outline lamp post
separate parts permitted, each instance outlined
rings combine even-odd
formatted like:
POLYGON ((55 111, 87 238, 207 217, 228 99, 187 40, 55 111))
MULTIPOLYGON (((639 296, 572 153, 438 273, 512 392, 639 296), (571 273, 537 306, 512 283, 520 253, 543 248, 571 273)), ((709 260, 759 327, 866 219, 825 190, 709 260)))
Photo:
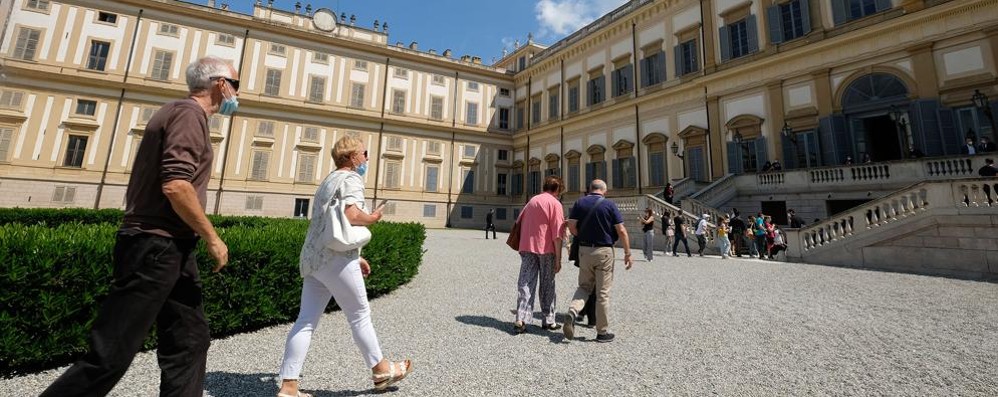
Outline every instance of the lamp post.
POLYGON ((677 142, 673 142, 671 146, 671 150, 674 155, 682 160, 683 178, 686 179, 685 161, 684 155, 679 152, 679 146, 677 142))
POLYGON ((897 133, 900 138, 900 143, 902 144, 901 157, 903 159, 907 159, 910 148, 907 142, 907 121, 903 118, 904 114, 896 105, 891 105, 888 114, 892 121, 894 121, 897 133))
POLYGON ((973 97, 972 95, 972 100, 974 104, 979 110, 983 111, 986 116, 989 120, 991 127, 991 133, 994 134, 998 133, 998 128, 996 125, 995 119, 990 105, 988 96, 977 89, 976 88, 973 97))
POLYGON ((799 159, 798 146, 798 141, 796 137, 796 133, 789 124, 786 120, 781 130, 782 135, 790 140, 793 144, 794 160, 793 158, 796 169, 801 167, 798 163, 799 159))

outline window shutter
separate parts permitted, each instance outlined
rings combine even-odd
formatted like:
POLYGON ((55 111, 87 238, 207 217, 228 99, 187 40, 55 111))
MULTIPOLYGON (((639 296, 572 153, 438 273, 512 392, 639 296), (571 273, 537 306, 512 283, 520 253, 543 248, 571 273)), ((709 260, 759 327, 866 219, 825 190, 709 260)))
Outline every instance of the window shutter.
POLYGON ((674 50, 674 75, 678 78, 684 74, 683 66, 682 51, 681 45, 678 45, 673 48, 674 50))
POLYGON ((784 41, 783 34, 782 20, 780 10, 780 5, 774 5, 767 8, 767 23, 769 28, 770 42, 774 44, 782 43, 784 41))
POLYGON ((75 194, 76 188, 74 187, 66 187, 65 190, 64 202, 71 203, 75 201, 75 194))
POLYGON ((767 155, 767 149, 766 138, 760 137, 755 140, 755 145, 757 160, 757 169, 761 171, 764 165, 768 160, 767 155))
POLYGON ((722 62, 727 60, 731 58, 730 30, 728 26, 720 27, 718 36, 719 40, 720 47, 721 57, 722 62))
POLYGON ((801 17, 801 22, 804 35, 808 34, 811 30, 811 17, 809 9, 810 7, 810 0, 797 0, 799 1, 801 17))
POLYGON ((620 82, 622 74, 622 69, 618 69, 613 71, 612 75, 611 88, 613 95, 614 96, 618 95, 620 86, 620 82))
POLYGON ((587 185, 594 179, 595 169, 595 164, 593 163, 588 163, 586 164, 585 173, 585 184, 587 185))
POLYGON ((848 21, 848 0, 831 0, 832 11, 833 17, 833 22, 835 26, 839 26, 843 24, 848 21))
POLYGON ((727 142, 728 162, 728 172, 732 174, 739 174, 743 173, 742 166, 741 146, 734 142, 727 142))
POLYGON ((650 58, 646 58, 641 60, 639 69, 640 79, 640 87, 642 88, 647 87, 650 83, 649 74, 650 58))
POLYGON ((938 116, 939 102, 935 100, 918 100, 911 104, 911 126, 913 142, 911 142, 913 147, 928 156, 938 156, 943 155, 943 141, 940 132, 938 116))
MULTIPOLYGON (((796 153, 793 141, 788 137, 781 134, 782 152, 783 163, 784 168, 789 169, 799 168, 796 162, 797 160, 795 153, 796 153)), ((799 143, 804 143, 806 148, 806 141, 803 141, 804 137, 800 133, 797 135, 799 143)))
POLYGON ((658 77, 657 82, 662 82, 667 80, 666 60, 666 56, 665 51, 660 51, 656 56, 655 64, 656 64, 655 72, 658 77))
POLYGON ((607 165, 605 160, 601 161, 597 164, 598 177, 604 179, 607 177, 607 171, 606 169, 607 165))
POLYGON ((628 170, 629 170, 628 175, 628 187, 635 188, 637 184, 636 159, 633 157, 627 158, 628 170))
POLYGON ((621 165, 619 159, 612 159, 612 174, 613 172, 612 178, 613 180, 611 185, 615 188, 620 188, 624 185, 622 184, 621 169, 621 165))
POLYGON ((750 15, 746 17, 747 42, 748 42, 748 53, 754 53, 759 51, 759 39, 758 41, 759 33, 757 23, 757 19, 755 15, 750 15))
POLYGON ((891 0, 875 0, 877 13, 878 12, 879 12, 887 10, 892 8, 891 0))
POLYGON ((10 144, 12 138, 12 134, 13 130, 10 128, 2 128, 0 131, 0 161, 6 161, 8 156, 10 144))

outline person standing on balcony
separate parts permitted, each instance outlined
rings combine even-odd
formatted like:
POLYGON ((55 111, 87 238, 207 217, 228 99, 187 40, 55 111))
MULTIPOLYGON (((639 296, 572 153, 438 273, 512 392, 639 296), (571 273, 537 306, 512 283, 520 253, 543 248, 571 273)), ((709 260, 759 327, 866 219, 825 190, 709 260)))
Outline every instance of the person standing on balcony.
POLYGON ((996 151, 996 147, 995 143, 991 142, 987 137, 982 137, 979 139, 978 152, 981 153, 985 153, 992 152, 996 151))
POLYGON ((973 139, 968 137, 965 141, 965 145, 961 147, 961 154, 968 155, 973 155, 977 154, 977 148, 975 147, 973 139))
POLYGON ((100 396, 108 394, 125 373, 153 325, 158 327, 158 358, 161 369, 160 396, 199 396, 203 394, 207 352, 210 344, 209 329, 203 308, 202 284, 196 261, 197 240, 204 240, 207 253, 216 261, 215 273, 228 263, 228 249, 205 214, 207 185, 211 176, 213 157, 208 124, 209 117, 214 114, 230 115, 238 108, 238 72, 224 60, 209 56, 198 60, 185 69, 189 94, 187 98, 165 104, 152 117, 147 124, 125 195, 126 206, 122 224, 117 233, 113 254, 114 276, 108 296, 102 303, 90 332, 89 351, 43 392, 41 396, 100 396))
POLYGON ((666 202, 672 205, 674 205, 673 201, 674 199, 674 188, 671 183, 667 183, 667 184, 664 190, 664 198, 666 202))
POLYGON ((872 159, 871 155, 868 153, 864 152, 862 155, 862 164, 870 164, 873 162, 872 159))
POLYGON ((496 228, 493 221, 494 219, 494 215, 495 209, 490 209, 486 216, 486 225, 485 227, 486 239, 488 239, 488 233, 491 229, 492 233, 493 239, 496 239, 496 228))
POLYGON ((998 168, 996 168, 993 159, 987 158, 989 159, 985 159, 985 165, 980 168, 978 172, 980 176, 985 177, 993 177, 998 176, 998 168))
POLYGON ((678 257, 677 250, 679 243, 682 242, 686 250, 688 257, 692 256, 688 244, 687 235, 687 231, 684 224, 685 223, 682 212, 678 212, 677 215, 673 219, 675 234, 675 239, 672 246, 672 252, 674 257, 678 257))

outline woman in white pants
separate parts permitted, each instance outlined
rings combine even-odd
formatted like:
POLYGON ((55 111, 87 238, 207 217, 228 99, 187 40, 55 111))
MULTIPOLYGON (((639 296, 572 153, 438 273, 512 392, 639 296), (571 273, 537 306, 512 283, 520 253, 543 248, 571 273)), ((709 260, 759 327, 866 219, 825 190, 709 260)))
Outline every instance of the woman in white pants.
POLYGON ((299 379, 313 333, 330 298, 334 298, 349 322, 353 338, 360 350, 367 366, 371 369, 375 389, 382 390, 402 380, 412 369, 412 361, 390 362, 384 359, 371 319, 370 310, 363 278, 368 276, 371 270, 367 261, 359 255, 359 249, 346 252, 336 252, 326 249, 319 236, 320 225, 323 213, 340 186, 339 195, 347 207, 344 213, 352 225, 365 226, 378 222, 382 216, 381 206, 369 215, 364 209, 364 193, 363 176, 366 171, 367 155, 363 142, 347 135, 336 142, 332 155, 338 169, 326 177, 315 194, 310 227, 302 250, 300 264, 303 286, 299 316, 289 333, 280 374, 282 382, 278 397, 311 397, 299 391, 299 379))

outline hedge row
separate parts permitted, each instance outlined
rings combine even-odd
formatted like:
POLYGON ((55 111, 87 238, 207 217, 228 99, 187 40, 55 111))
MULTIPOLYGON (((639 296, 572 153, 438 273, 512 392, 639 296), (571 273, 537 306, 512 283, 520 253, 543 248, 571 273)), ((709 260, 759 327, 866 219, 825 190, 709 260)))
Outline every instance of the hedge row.
MULTIPOLYGON (((88 333, 100 302, 107 294, 112 275, 112 252, 120 211, 114 217, 109 210, 18 210, 22 222, 12 220, 8 211, 1 211, 0 224, 0 376, 26 372, 68 363, 86 351, 88 333)), ((198 259, 204 286, 205 309, 214 338, 295 320, 302 287, 297 260, 309 222, 301 220, 238 217, 214 218, 227 227, 218 227, 219 234, 229 247, 230 263, 221 273, 211 273, 212 262, 203 245, 199 246, 198 259)), ((379 223, 371 227, 374 238, 363 251, 372 266, 372 275, 366 280, 369 296, 375 296, 389 292, 412 279, 421 263, 425 228, 417 223, 379 223)), ((156 346, 154 330, 144 344, 147 349, 156 346)))
MULTIPOLYGON (((77 208, 65 209, 39 209, 17 208, 0 208, 0 225, 15 223, 31 225, 36 224, 54 226, 68 223, 91 224, 120 224, 124 211, 117 209, 103 209, 97 210, 77 208)), ((208 217, 217 228, 224 228, 234 226, 254 226, 268 224, 274 221, 284 222, 292 220, 245 216, 230 216, 208 215, 208 217)))

